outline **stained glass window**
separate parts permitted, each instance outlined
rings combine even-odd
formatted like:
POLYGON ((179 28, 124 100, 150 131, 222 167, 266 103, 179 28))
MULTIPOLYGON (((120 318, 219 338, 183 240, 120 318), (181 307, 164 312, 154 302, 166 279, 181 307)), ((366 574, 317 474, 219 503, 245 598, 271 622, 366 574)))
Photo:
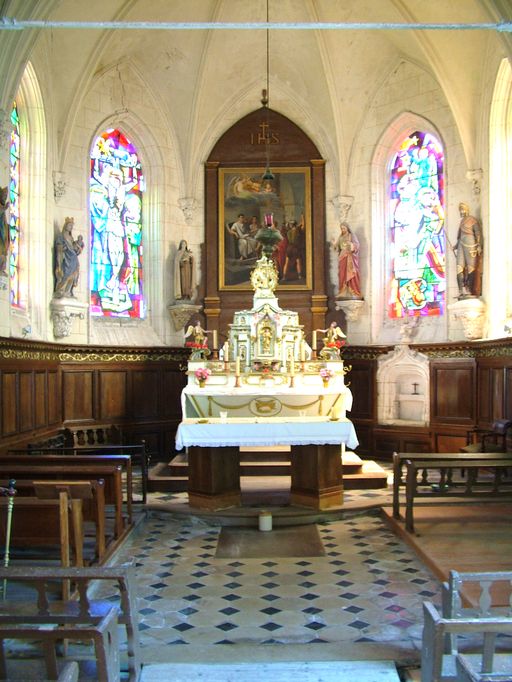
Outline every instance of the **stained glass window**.
POLYGON ((441 315, 444 309, 446 284, 445 273, 444 193, 443 152, 441 144, 433 135, 423 132, 415 132, 402 141, 393 161, 391 175, 391 224, 389 237, 391 274, 388 307, 388 313, 390 318, 403 318, 409 316, 426 316, 441 315))
POLYGON ((133 145, 119 129, 106 131, 95 140, 91 154, 90 195, 91 237, 91 315, 142 318, 145 314, 143 291, 142 203, 144 183, 140 161, 133 145))
POLYGON ((11 305, 21 307, 20 264, 20 130, 18 109, 15 101, 11 113, 11 129, 10 152, 9 207, 9 243, 8 254, 10 289, 10 299, 11 305))

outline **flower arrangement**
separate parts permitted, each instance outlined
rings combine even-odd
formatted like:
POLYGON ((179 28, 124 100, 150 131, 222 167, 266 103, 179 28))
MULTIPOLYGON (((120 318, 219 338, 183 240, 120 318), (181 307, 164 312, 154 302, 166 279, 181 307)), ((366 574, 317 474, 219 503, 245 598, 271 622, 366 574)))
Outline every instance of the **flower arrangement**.
POLYGON ((346 341, 342 339, 337 339, 333 341, 327 341, 324 345, 329 348, 336 348, 340 350, 346 345, 346 341))
POLYGON ((334 372, 331 370, 327 368, 323 367, 324 368, 321 368, 319 373, 320 373, 321 378, 325 381, 327 381, 334 376, 334 372))
POLYGON ((194 374, 196 378, 199 382, 205 382, 212 372, 207 368, 202 367, 204 368, 199 368, 194 371, 194 374))
POLYGON ((206 341, 201 343, 202 342, 191 341, 187 341, 185 344, 186 347, 196 349, 204 349, 208 348, 208 345, 206 341))

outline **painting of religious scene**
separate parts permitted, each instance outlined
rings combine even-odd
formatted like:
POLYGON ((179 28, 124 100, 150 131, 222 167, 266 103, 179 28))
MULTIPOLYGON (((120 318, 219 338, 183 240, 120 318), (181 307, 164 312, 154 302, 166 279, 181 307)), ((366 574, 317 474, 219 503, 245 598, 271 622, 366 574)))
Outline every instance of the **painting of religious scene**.
POLYGON ((256 238, 258 232, 266 223, 281 236, 272 255, 279 277, 279 286, 303 289, 311 289, 311 242, 310 172, 308 167, 272 169, 273 179, 263 179, 265 168, 235 168, 219 169, 219 288, 250 288, 250 274, 258 259, 262 256, 261 245, 256 238))
POLYGON ((90 195, 91 239, 91 314, 95 316, 112 317, 145 318, 143 289, 142 205, 144 182, 140 161, 133 145, 119 130, 109 130, 100 135, 94 142, 91 154, 90 195))

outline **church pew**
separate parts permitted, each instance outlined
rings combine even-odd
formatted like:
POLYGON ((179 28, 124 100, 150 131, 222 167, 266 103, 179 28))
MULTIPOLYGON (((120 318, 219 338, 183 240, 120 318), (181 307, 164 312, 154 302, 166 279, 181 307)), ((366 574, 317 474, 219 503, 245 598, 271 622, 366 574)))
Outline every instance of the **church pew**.
MULTIPOLYGON (((59 494, 62 491, 66 493, 72 515, 75 550, 78 555, 77 565, 83 565, 83 551, 84 521, 93 522, 95 531, 95 553, 97 561, 102 562, 106 551, 106 535, 104 481, 101 479, 92 481, 67 480, 53 481, 16 480, 17 494, 13 501, 12 522, 12 546, 42 546, 59 542, 63 548, 66 543, 62 542, 62 535, 52 535, 62 524, 63 507, 59 508, 59 519, 54 518, 57 512, 56 508, 61 502, 59 494)), ((3 496, 0 500, 0 509, 7 510, 9 499, 3 496)), ((5 544, 6 523, 1 523, 0 528, 0 537, 5 544)), ((6 512, 2 511, 2 516, 6 518, 6 512)))
POLYGON ((68 465, 24 463, 17 461, 0 464, 0 479, 51 480, 96 480, 103 479, 105 483, 105 503, 114 505, 114 533, 117 540, 123 535, 124 529, 122 477, 122 469, 121 465, 93 464, 72 466, 68 465))
POLYGON ((82 465, 108 464, 121 466, 125 474, 126 500, 128 523, 133 524, 133 484, 132 461, 130 455, 98 453, 71 454, 64 450, 57 454, 54 449, 44 450, 19 449, 10 451, 5 455, 0 455, 0 465, 9 463, 13 461, 23 464, 32 463, 36 465, 45 464, 64 465, 72 467, 82 465), (30 456, 30 460, 25 459, 30 456))
MULTIPOLYGON (((510 465, 512 468, 512 453, 473 453, 469 454, 465 453, 425 453, 393 452, 393 518, 400 519, 400 487, 405 487, 405 479, 403 475, 403 471, 406 460, 415 461, 420 460, 434 464, 445 462, 458 462, 458 466, 454 467, 462 470, 465 469, 465 462, 473 460, 484 460, 488 459, 499 460, 510 460, 510 465)), ((422 473, 425 485, 428 481, 425 477, 427 473, 422 473)), ((450 467, 449 475, 452 475, 453 471, 450 467)))
POLYGON ((18 597, 19 589, 10 601, 7 591, 7 599, 0 600, 0 626, 14 627, 30 624, 37 627, 60 624, 68 628, 76 628, 77 633, 83 625, 99 623, 113 605, 113 599, 117 600, 118 622, 126 628, 127 644, 127 664, 130 682, 136 682, 140 679, 142 665, 139 647, 138 614, 134 563, 106 567, 64 568, 25 567, 0 567, 0 582, 21 583, 30 589, 22 599, 18 597), (62 600, 54 598, 51 592, 51 586, 69 580, 76 587, 73 600, 62 600), (108 588, 107 596, 99 598, 98 593, 105 594, 104 586, 108 588))
POLYGON ((489 501, 501 501, 505 499, 512 500, 512 478, 502 478, 512 464, 511 460, 498 459, 494 458, 465 459, 463 465, 457 460, 447 460, 442 458, 437 460, 406 460, 406 495, 405 526, 407 531, 414 533, 414 518, 413 513, 414 501, 419 498, 441 498, 450 499, 457 498, 476 499, 480 498, 489 501), (418 473, 425 470, 435 470, 439 475, 440 483, 434 484, 423 476, 419 480, 418 473), (466 478, 455 481, 452 477, 449 484, 445 483, 447 471, 460 470, 463 466, 466 478), (494 479, 478 478, 482 471, 492 470, 494 479))

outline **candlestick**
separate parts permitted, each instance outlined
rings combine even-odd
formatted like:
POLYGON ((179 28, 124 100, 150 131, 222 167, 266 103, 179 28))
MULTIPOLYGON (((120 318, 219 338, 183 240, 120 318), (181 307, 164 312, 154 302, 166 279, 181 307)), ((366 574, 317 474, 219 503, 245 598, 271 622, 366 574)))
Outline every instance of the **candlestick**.
POLYGON ((313 331, 312 342, 312 349, 316 351, 317 349, 317 331, 315 330, 313 331))
POLYGON ((217 330, 213 330, 213 350, 218 349, 218 334, 217 330))

